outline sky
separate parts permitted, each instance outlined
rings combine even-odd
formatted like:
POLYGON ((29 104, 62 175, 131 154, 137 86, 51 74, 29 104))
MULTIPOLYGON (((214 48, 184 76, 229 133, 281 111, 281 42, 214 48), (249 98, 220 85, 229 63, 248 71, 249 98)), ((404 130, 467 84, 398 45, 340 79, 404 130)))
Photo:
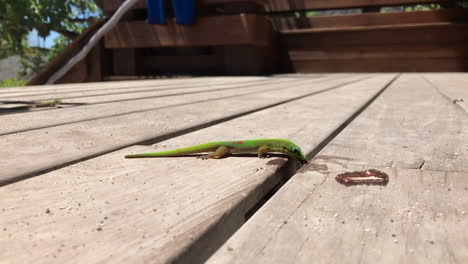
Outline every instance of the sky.
POLYGON ((51 33, 45 40, 43 38, 39 37, 36 30, 34 30, 29 34, 28 39, 28 43, 31 47, 35 47, 50 48, 54 43, 54 39, 60 35, 57 32, 53 31, 51 33))

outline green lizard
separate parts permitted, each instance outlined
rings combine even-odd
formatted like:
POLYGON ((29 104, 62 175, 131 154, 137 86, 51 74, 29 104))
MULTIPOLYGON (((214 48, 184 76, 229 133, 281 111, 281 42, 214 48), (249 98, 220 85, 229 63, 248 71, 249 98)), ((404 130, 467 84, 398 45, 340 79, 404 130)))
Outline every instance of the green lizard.
POLYGON ((56 100, 46 101, 38 102, 34 102, 34 103, 27 106, 29 108, 49 107, 55 107, 57 105, 62 103, 61 99, 54 99, 56 100))
POLYGON ((182 148, 159 152, 126 155, 125 158, 135 158, 158 157, 167 157, 184 155, 211 152, 213 153, 201 157, 204 159, 213 158, 215 159, 224 157, 232 153, 257 153, 259 158, 263 158, 266 153, 275 152, 284 153, 289 157, 294 158, 304 163, 308 162, 300 147, 289 140, 283 139, 255 139, 253 140, 229 141, 221 141, 213 142, 182 148))

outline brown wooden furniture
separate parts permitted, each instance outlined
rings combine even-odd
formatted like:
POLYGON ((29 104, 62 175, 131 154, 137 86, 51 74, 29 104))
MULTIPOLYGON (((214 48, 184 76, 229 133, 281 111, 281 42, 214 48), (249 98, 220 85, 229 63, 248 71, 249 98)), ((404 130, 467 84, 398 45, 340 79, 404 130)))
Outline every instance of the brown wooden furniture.
POLYGON ((468 71, 467 48, 468 34, 468 10, 460 8, 453 8, 449 1, 397 0, 356 0, 352 1, 332 0, 301 0, 291 1, 269 0, 266 9, 270 12, 276 12, 272 19, 275 29, 281 33, 282 47, 288 54, 288 58, 283 64, 290 63, 288 71, 295 72, 388 72, 447 71, 468 71), (383 7, 436 2, 448 8, 438 10, 426 11, 402 12, 396 11, 383 13, 379 12, 383 7), (360 8, 357 14, 350 14, 324 15, 308 17, 304 16, 293 16, 291 12, 313 9, 317 10, 340 9, 345 8, 360 8))
MULTIPOLYGON (((193 26, 177 25, 168 8, 168 25, 155 25, 146 23, 146 1, 140 0, 126 16, 101 42, 85 60, 73 68, 60 82, 77 82, 147 78, 151 76, 182 75, 253 75, 290 72, 371 72, 468 71, 467 51, 468 31, 468 9, 460 8, 452 1, 444 0, 427 1, 423 0, 205 0, 197 1, 197 21, 193 26), (443 8, 426 11, 403 12, 402 6, 413 6, 435 2, 443 8), (337 9, 353 11, 349 15, 333 11, 337 9), (310 11, 316 12, 312 17, 310 11)), ((30 84, 42 84, 74 54, 79 51, 87 39, 102 25, 102 21, 96 23, 30 82, 30 84)), ((102 0, 102 9, 110 16, 125 0, 102 0)))
MULTIPOLYGON (((189 26, 176 24, 173 17, 169 18, 167 25, 158 25, 146 23, 146 1, 140 1, 130 13, 126 20, 121 22, 116 28, 106 35, 104 43, 106 49, 112 51, 113 61, 112 76, 154 75, 163 74, 197 74, 250 75, 270 73, 275 70, 270 63, 270 58, 274 57, 273 49, 269 47, 275 44, 275 37, 271 25, 265 16, 255 13, 261 10, 263 1, 215 0, 198 1, 196 24, 189 26)), ((103 10, 108 13, 113 13, 124 0, 108 0, 103 2, 103 10)), ((172 16, 169 10, 167 16, 172 16)))

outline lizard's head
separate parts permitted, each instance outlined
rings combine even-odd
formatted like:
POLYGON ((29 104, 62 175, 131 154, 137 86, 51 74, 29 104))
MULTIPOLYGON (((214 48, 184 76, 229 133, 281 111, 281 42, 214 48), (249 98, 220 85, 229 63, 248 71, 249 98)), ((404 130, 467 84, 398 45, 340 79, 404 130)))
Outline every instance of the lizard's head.
POLYGON ((304 164, 308 163, 307 157, 305 156, 300 147, 294 144, 291 144, 293 145, 287 147, 286 149, 288 156, 293 157, 300 161, 300 162, 304 164))

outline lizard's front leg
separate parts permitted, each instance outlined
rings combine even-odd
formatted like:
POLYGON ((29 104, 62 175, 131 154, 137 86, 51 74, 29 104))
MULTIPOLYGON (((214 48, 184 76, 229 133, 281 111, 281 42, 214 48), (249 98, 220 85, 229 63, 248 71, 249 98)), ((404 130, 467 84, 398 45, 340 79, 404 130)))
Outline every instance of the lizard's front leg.
POLYGON ((269 148, 265 145, 258 148, 258 157, 261 158, 265 158, 265 155, 266 153, 271 151, 270 148, 269 148))
POLYGON ((203 159, 210 159, 210 158, 214 159, 218 159, 226 156, 231 153, 230 152, 229 149, 225 146, 219 146, 216 150, 216 151, 207 155, 203 156, 200 157, 203 159))

